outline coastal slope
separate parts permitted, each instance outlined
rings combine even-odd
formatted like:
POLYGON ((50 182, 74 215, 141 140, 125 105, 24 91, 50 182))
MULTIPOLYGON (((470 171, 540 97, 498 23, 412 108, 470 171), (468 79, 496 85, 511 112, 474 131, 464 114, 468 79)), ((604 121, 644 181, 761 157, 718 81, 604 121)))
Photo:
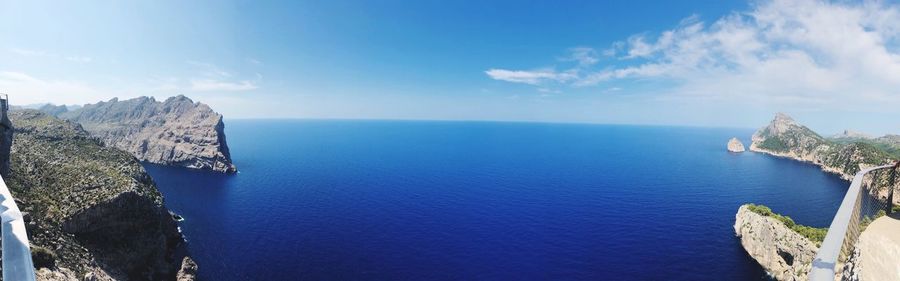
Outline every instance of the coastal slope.
POLYGON ((825 138, 799 123, 784 113, 778 113, 770 123, 753 134, 750 150, 811 163, 819 166, 825 171, 837 174, 846 180, 850 180, 859 171, 866 168, 877 166, 892 162, 895 157, 872 143, 863 141, 840 142, 825 138))
POLYGON ((236 167, 232 162, 224 131, 223 116, 204 104, 195 102, 184 96, 180 95, 161 102, 151 97, 142 97, 121 101, 117 99, 91 104, 69 111, 64 107, 45 106, 43 109, 50 114, 81 124, 83 128, 107 144, 129 152, 141 161, 158 164, 216 171, 226 173, 236 172, 236 167))
POLYGON ((174 221, 153 181, 133 155, 119 149, 105 146, 82 129, 79 124, 59 119, 35 110, 12 111, 9 116, 15 128, 14 140, 11 150, 11 172, 6 181, 24 215, 39 280, 173 280, 183 260, 175 255, 176 249, 182 240, 174 221))

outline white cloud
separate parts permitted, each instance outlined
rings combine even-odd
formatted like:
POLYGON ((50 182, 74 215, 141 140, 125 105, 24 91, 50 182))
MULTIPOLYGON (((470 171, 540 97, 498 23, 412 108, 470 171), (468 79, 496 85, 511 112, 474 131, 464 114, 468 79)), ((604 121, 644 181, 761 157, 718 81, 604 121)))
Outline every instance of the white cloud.
POLYGON ((559 94, 563 92, 557 89, 545 88, 538 88, 537 91, 541 93, 550 94, 559 94))
POLYGON ((36 57, 42 57, 51 56, 53 55, 43 51, 19 48, 10 48, 9 51, 13 53, 21 56, 36 57))
POLYGON ((263 62, 257 59, 253 58, 247 58, 246 61, 251 64, 256 65, 263 65, 263 62))
POLYGON ((484 72, 493 79, 498 80, 517 83, 522 83, 536 85, 546 82, 556 81, 557 82, 563 82, 568 81, 576 77, 575 73, 571 72, 560 72, 550 69, 543 69, 527 71, 522 71, 499 69, 490 69, 484 72))
POLYGON ((18 104, 24 104, 39 103, 51 101, 61 104, 75 104, 83 102, 86 99, 94 99, 98 100, 102 95, 99 91, 87 84, 78 81, 41 79, 22 72, 17 72, 7 71, 5 72, 0 72, 0 87, 5 93, 10 95, 11 103, 18 104))
POLYGON ((687 18, 674 28, 655 35, 644 33, 631 36, 603 51, 602 55, 616 55, 619 59, 593 69, 574 72, 575 76, 568 79, 552 79, 552 73, 505 70, 501 73, 487 72, 492 79, 532 84, 548 79, 576 86, 592 86, 622 80, 647 79, 667 82, 672 88, 666 91, 675 96, 714 99, 744 99, 757 102, 840 106, 847 104, 874 103, 900 105, 900 10, 898 6, 881 2, 850 3, 807 0, 775 0, 758 2, 748 11, 734 12, 708 24, 693 16, 687 18))
POLYGON ((193 91, 211 91, 230 92, 254 90, 259 88, 258 84, 263 76, 257 73, 255 80, 238 80, 233 78, 233 74, 219 67, 214 64, 195 61, 187 61, 188 64, 201 69, 200 73, 200 77, 196 78, 190 79, 190 84, 187 88, 193 91))
POLYGON ((585 47, 576 47, 568 50, 569 55, 561 60, 566 61, 573 61, 577 62, 581 66, 587 66, 595 64, 599 61, 597 52, 593 48, 585 47))
POLYGON ((190 80, 191 84, 190 89, 194 91, 243 91, 254 90, 258 88, 256 81, 245 80, 232 82, 228 81, 223 81, 211 79, 197 79, 195 80, 190 80))
POLYGON ((67 59, 66 60, 79 63, 89 63, 93 61, 94 60, 90 57, 82 56, 69 56, 65 58, 67 59))
POLYGON ((215 64, 189 60, 187 63, 188 64, 201 69, 201 74, 208 77, 232 77, 231 73, 224 70, 215 65, 215 64))

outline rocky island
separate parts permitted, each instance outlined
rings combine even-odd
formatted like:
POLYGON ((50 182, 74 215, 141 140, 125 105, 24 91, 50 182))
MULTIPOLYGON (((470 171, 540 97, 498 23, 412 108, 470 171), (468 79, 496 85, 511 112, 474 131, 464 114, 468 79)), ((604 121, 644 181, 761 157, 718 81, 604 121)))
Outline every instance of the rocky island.
POLYGON ((745 151, 745 148, 743 144, 736 138, 731 138, 727 144, 727 149, 729 152, 740 153, 745 151))
MULTIPOLYGON (((10 171, 6 181, 23 213, 32 249, 38 280, 174 280, 181 267, 196 271, 196 267, 190 259, 176 254, 176 250, 183 241, 176 224, 154 183, 135 157, 122 150, 104 145, 74 122, 66 121, 35 110, 23 110, 8 113, 14 128, 14 140, 9 155, 10 171)), ((192 271, 179 276, 193 276, 192 271)))
POLYGON ((151 163, 230 173, 236 172, 236 167, 232 162, 225 135, 223 117, 204 104, 195 102, 184 96, 180 95, 161 102, 151 97, 142 97, 121 101, 117 99, 86 105, 70 111, 64 106, 45 106, 40 109, 52 115, 81 124, 86 131, 109 145, 129 152, 139 160, 151 163))

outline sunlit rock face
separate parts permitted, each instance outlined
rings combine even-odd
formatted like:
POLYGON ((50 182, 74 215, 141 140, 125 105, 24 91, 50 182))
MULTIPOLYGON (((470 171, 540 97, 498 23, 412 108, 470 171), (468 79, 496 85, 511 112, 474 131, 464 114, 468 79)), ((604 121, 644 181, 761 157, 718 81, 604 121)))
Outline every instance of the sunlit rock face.
POLYGON ((812 241, 792 230, 781 222, 774 218, 761 215, 749 210, 748 205, 740 206, 737 213, 734 228, 736 235, 740 238, 741 244, 748 254, 755 260, 773 277, 777 280, 807 280, 807 276, 811 268, 811 263, 814 258, 818 248, 812 241))
POLYGON ((744 145, 736 138, 731 138, 727 144, 727 150, 731 152, 737 153, 744 152, 745 150, 744 145))
POLYGON ((129 152, 141 161, 158 164, 216 171, 227 173, 237 172, 232 162, 225 135, 223 117, 204 104, 195 102, 184 96, 176 96, 161 102, 151 97, 142 97, 121 101, 117 99, 87 105, 71 111, 62 111, 55 108, 50 113, 62 118, 79 123, 87 131, 107 144, 129 152))

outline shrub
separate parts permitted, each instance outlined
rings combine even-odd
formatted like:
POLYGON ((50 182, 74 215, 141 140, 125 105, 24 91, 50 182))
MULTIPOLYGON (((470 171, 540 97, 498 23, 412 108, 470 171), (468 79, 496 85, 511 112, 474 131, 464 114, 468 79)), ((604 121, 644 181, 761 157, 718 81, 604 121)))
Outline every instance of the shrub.
MULTIPOLYGON (((773 212, 769 207, 762 205, 748 204, 748 209, 753 212, 763 216, 772 217, 781 222, 790 229, 807 238, 818 245, 823 241, 828 229, 826 228, 818 228, 797 224, 788 216, 784 216, 773 212)), ((879 214, 884 215, 883 211, 879 214)))
POLYGON ((57 258, 56 253, 49 249, 39 246, 34 246, 34 244, 31 248, 31 252, 34 268, 51 268, 55 267, 55 262, 57 258))

